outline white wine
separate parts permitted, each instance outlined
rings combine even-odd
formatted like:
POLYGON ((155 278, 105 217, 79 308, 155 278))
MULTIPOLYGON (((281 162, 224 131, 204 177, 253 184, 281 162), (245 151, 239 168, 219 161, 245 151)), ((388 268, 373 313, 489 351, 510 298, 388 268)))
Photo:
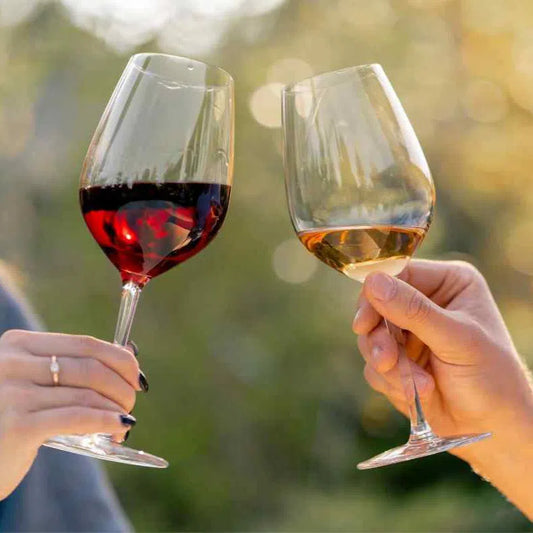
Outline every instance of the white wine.
POLYGON ((414 227, 386 226, 354 226, 350 227, 321 228, 299 232, 298 237, 307 249, 319 259, 329 266, 341 272, 352 279, 363 282, 367 275, 374 271, 381 271, 393 276, 399 274, 405 267, 425 235, 425 229, 414 227))

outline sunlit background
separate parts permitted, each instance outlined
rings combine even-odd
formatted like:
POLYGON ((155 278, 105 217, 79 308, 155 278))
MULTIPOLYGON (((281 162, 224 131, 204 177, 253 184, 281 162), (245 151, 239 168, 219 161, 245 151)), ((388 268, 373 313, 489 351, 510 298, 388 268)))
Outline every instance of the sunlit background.
POLYGON ((432 168, 438 191, 437 217, 419 256, 466 259, 476 264, 489 280, 519 349, 533 363, 533 66, 533 1, 519 0, 0 0, 0 242, 3 254, 50 329, 111 338, 118 304, 120 278, 87 233, 77 205, 77 179, 89 140, 128 56, 138 51, 162 51, 214 62, 233 74, 236 81, 236 166, 232 204, 225 227, 206 251, 146 287, 132 335, 141 348, 142 367, 150 379, 150 392, 139 399, 135 412, 139 422, 128 443, 170 459, 170 470, 154 471, 118 465, 108 467, 126 511, 138 530, 399 531, 527 531, 527 521, 461 461, 445 455, 365 473, 355 470, 355 463, 404 440, 408 424, 366 386, 350 325, 359 288, 307 254, 294 236, 286 210, 280 151, 280 87, 313 73, 377 61, 384 66, 414 125, 432 168))

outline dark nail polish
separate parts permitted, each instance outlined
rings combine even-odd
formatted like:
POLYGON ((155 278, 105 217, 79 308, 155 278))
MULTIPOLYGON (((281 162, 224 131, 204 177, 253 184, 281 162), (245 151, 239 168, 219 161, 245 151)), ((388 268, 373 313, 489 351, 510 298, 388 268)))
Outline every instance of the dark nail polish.
POLYGON ((149 384, 145 375, 142 371, 140 371, 139 376, 139 385, 143 391, 144 392, 148 392, 149 388, 149 384))
POLYGON ((135 426, 136 422, 136 420, 133 416, 129 415, 120 415, 120 419, 122 424, 127 427, 131 427, 135 426))
POLYGON ((130 432, 130 430, 128 430, 125 434, 123 438, 123 442, 126 442, 128 440, 130 432))
POLYGON ((137 359, 139 352, 139 351, 138 347, 134 341, 130 340, 129 342, 128 340, 128 345, 132 348, 134 355, 137 359))

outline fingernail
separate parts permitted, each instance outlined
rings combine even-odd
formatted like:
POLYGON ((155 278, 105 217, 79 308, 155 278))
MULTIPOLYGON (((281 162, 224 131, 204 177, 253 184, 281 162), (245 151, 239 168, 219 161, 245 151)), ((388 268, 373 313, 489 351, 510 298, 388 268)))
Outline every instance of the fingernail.
POLYGON ((370 280, 370 288, 372 292, 376 299, 384 301, 388 301, 393 297, 395 289, 395 281, 389 276, 381 272, 377 272, 371 276, 370 280))
POLYGON ((128 345, 132 348, 134 355, 137 359, 139 352, 139 351, 138 347, 134 341, 130 340, 129 342, 128 340, 128 345))
POLYGON ((123 438, 123 441, 121 442, 126 442, 128 440, 130 432, 130 430, 128 430, 125 434, 123 438))
POLYGON ((139 385, 143 391, 144 393, 148 392, 149 388, 149 384, 147 379, 145 375, 141 370, 139 373, 139 385))
POLYGON ((383 349, 381 346, 377 345, 376 345, 372 348, 371 355, 372 359, 376 361, 378 361, 380 358, 383 351, 383 349))
POLYGON ((355 327, 360 316, 361 312, 361 308, 358 308, 355 314, 353 321, 353 326, 355 327))
POLYGON ((122 414, 121 416, 120 414, 120 419, 123 426, 127 427, 131 427, 135 426, 136 422, 136 420, 133 416, 129 415, 122 414))

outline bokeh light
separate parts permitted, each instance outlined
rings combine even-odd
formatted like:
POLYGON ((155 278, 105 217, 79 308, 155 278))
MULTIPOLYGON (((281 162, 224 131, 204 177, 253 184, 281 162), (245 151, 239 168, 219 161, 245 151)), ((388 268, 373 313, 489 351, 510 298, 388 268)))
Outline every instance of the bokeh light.
POLYGON ((318 261, 306 251, 296 238, 283 241, 279 244, 273 252, 272 261, 274 271, 278 278, 288 283, 297 284, 309 281, 315 273, 318 265, 318 261))
POLYGON ((61 4, 75 25, 103 40, 109 46, 121 53, 125 53, 142 44, 158 39, 162 45, 179 53, 202 54, 211 53, 222 40, 235 20, 244 17, 261 17, 280 8, 286 0, 136 0, 129 1, 119 0, 94 0, 88 1, 68 0, 1 0, 0 5, 0 25, 10 26, 20 23, 38 12, 38 8, 52 3, 61 4))
POLYGON ((283 84, 279 83, 270 83, 260 87, 254 91, 249 100, 249 108, 255 120, 264 127, 271 128, 277 128, 281 127, 281 92, 283 88, 283 84))
POLYGON ((299 58, 291 57, 286 57, 275 62, 269 67, 267 75, 267 81, 270 83, 274 83, 289 84, 309 77, 313 75, 313 69, 309 63, 299 58))

